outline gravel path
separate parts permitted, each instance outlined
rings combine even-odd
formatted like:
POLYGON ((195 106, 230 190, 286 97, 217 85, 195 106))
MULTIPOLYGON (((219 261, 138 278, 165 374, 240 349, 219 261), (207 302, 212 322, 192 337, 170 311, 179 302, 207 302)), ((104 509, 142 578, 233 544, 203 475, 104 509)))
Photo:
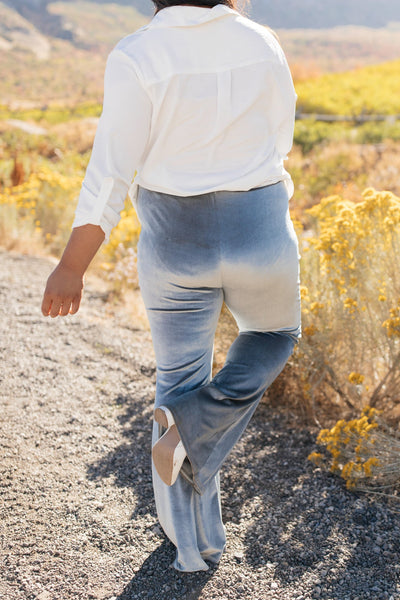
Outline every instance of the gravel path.
POLYGON ((0 457, 0 599, 5 600, 151 599, 256 600, 400 600, 400 505, 381 498, 371 498, 347 492, 339 479, 313 468, 305 458, 314 448, 315 431, 295 426, 284 414, 272 414, 266 403, 260 406, 247 431, 222 470, 223 518, 228 532, 228 547, 219 565, 205 573, 179 574, 169 567, 175 551, 157 524, 150 477, 150 431, 155 379, 154 361, 149 334, 144 327, 136 329, 121 316, 112 317, 99 289, 89 280, 81 312, 67 319, 45 320, 40 313, 41 292, 52 265, 47 259, 0 253, 0 457))

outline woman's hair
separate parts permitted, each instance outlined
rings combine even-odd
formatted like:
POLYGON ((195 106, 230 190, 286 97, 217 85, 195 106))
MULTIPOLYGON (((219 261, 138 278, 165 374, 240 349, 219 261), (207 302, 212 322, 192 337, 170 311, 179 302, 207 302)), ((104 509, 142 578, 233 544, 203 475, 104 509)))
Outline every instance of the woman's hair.
POLYGON ((196 6, 210 7, 214 7, 218 4, 223 4, 235 10, 237 10, 245 4, 247 0, 152 0, 152 1, 156 8, 156 12, 157 12, 164 8, 171 6, 188 4, 196 6))

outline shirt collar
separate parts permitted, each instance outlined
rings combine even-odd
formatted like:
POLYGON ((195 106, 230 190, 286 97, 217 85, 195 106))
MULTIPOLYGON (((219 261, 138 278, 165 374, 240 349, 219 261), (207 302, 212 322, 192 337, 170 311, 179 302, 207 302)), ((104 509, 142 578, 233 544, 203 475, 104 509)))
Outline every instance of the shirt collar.
POLYGON ((218 4, 211 8, 195 6, 181 5, 175 5, 161 9, 151 20, 147 27, 175 27, 184 26, 182 27, 194 26, 229 15, 239 15, 238 12, 223 4, 218 4))

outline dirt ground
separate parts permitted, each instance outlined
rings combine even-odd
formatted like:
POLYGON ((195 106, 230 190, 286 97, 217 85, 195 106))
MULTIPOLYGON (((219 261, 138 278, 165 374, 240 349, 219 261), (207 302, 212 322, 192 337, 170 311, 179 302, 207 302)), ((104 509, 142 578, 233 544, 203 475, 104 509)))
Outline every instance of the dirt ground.
POLYGON ((273 412, 263 403, 221 472, 223 515, 229 539, 220 564, 203 573, 181 574, 169 567, 175 550, 158 525, 152 493, 150 469, 150 434, 155 381, 155 365, 150 336, 139 305, 136 318, 105 303, 105 292, 95 279, 89 279, 80 313, 65 319, 45 319, 40 312, 41 293, 53 265, 49 259, 0 252, 0 599, 5 600, 129 600, 133 599, 268 600, 400 600, 400 505, 381 497, 368 497, 347 491, 340 480, 313 467, 306 458, 315 447, 315 429, 296 426, 281 412, 273 412))

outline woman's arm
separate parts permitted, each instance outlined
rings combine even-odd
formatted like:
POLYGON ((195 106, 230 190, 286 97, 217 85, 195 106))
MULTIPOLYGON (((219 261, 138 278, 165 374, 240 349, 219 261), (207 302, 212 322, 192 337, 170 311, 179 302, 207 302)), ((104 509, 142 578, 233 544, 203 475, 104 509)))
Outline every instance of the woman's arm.
POLYGON ((151 128, 152 106, 149 96, 138 77, 134 63, 124 52, 116 48, 109 55, 105 71, 103 108, 96 133, 90 159, 81 188, 73 228, 90 223, 101 226, 107 241, 112 229, 118 224, 127 193, 134 177, 135 171, 139 171, 143 160, 151 128))
POLYGON ((42 313, 46 316, 56 317, 76 313, 79 308, 83 286, 83 276, 88 266, 104 240, 109 238, 112 228, 118 224, 128 190, 136 170, 139 169, 147 143, 150 130, 152 107, 149 97, 138 78, 133 64, 123 52, 113 49, 108 58, 105 72, 103 109, 99 122, 90 159, 81 189, 71 236, 59 264, 48 279, 42 303, 42 313))
POLYGON ((47 281, 42 303, 42 312, 44 316, 58 317, 76 313, 79 309, 83 287, 83 277, 86 270, 94 256, 104 240, 105 235, 100 226, 88 224, 73 229, 70 238, 58 265, 51 274, 47 281))

